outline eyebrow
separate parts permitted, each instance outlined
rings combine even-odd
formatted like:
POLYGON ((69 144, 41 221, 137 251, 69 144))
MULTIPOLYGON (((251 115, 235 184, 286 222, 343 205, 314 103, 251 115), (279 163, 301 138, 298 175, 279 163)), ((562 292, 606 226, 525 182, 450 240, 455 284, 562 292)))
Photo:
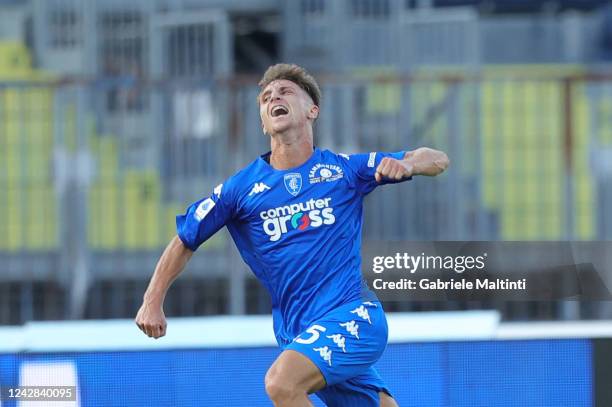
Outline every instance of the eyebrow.
MULTIPOLYGON (((268 89, 260 94, 260 99, 262 99, 262 98, 272 92, 270 91, 272 90, 268 89)), ((294 90, 291 86, 287 85, 283 86, 281 86, 280 89, 282 91, 288 89, 294 90)))

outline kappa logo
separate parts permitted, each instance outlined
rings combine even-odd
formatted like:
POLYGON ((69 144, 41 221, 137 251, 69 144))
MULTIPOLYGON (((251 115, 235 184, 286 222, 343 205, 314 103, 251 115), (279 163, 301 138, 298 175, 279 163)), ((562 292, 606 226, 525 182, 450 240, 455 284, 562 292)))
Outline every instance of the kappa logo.
POLYGON ((207 215, 210 211, 215 205, 215 203, 211 198, 207 198, 199 204, 194 214, 195 219, 199 222, 207 216, 207 215))
POLYGON ((358 331, 359 325, 353 320, 350 321, 345 323, 340 323, 339 325, 343 327, 347 330, 347 332, 359 339, 358 331))
POLYGON ((268 190, 272 189, 264 183, 262 182, 258 182, 260 183, 255 183, 252 189, 248 195, 249 196, 251 196, 255 194, 261 193, 267 190, 268 190))
POLYGON ((342 349, 343 352, 346 353, 345 342, 345 338, 340 334, 332 334, 334 335, 329 335, 326 337, 332 339, 337 346, 342 349))
POLYGON ((221 193, 223 185, 224 184, 219 184, 214 188, 213 193, 217 195, 218 199, 219 198, 221 197, 221 193))
POLYGON ((311 169, 309 173, 309 182, 312 184, 323 182, 331 182, 339 180, 343 177, 343 171, 341 167, 337 165, 317 163, 311 169))
POLYGON ((355 313, 361 318, 365 320, 371 325, 371 322, 369 314, 367 309, 362 305, 361 306, 351 311, 350 312, 350 313, 355 314, 355 313))
POLYGON ((342 153, 339 153, 338 155, 346 159, 346 160, 350 160, 350 156, 346 154, 342 153))
POLYGON ((301 189, 302 185, 302 178, 300 173, 289 173, 284 175, 284 184, 287 190, 291 195, 296 196, 298 195, 301 189))
POLYGON ((332 364, 331 359, 332 355, 332 351, 326 346, 322 346, 324 347, 317 348, 313 348, 314 352, 319 352, 320 356, 322 357, 324 361, 328 362, 329 366, 333 365, 332 364))

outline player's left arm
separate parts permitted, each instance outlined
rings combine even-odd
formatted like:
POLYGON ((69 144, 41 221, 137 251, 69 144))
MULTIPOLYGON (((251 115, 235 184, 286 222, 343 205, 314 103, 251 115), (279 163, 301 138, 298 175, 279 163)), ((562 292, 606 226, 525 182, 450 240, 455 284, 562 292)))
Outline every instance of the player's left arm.
POLYGON ((447 169, 450 162, 447 155, 441 151, 426 147, 422 147, 415 150, 406 152, 401 160, 390 157, 386 157, 382 159, 376 170, 375 177, 376 181, 380 183, 383 179, 387 179, 399 181, 404 180, 416 175, 434 176, 438 175, 447 169))

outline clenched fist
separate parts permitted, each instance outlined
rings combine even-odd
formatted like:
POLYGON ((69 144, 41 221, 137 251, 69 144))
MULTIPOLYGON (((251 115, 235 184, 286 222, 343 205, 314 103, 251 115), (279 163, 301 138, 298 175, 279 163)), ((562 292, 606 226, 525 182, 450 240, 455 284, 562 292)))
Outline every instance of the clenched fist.
POLYGON ((380 183, 384 179, 394 180, 399 181, 407 178, 413 175, 414 168, 412 164, 406 162, 406 161, 394 159, 395 158, 385 157, 381 161, 375 172, 375 177, 376 181, 380 183))
POLYGON ((162 306, 149 303, 145 301, 139 310, 135 319, 136 325, 148 336, 156 339, 165 336, 167 324, 165 316, 163 311, 162 306))

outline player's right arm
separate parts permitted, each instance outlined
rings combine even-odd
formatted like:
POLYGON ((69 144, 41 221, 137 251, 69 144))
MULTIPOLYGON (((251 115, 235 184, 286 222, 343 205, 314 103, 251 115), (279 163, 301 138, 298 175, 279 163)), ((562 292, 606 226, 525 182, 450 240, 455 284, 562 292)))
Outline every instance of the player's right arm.
POLYGON ((231 188, 223 188, 223 183, 215 187, 211 196, 196 202, 187 208, 186 213, 176 217, 177 234, 168 245, 159 260, 143 299, 143 303, 136 317, 135 321, 139 328, 147 335, 156 339, 165 335, 167 325, 163 309, 163 303, 169 287, 182 271, 194 252, 199 246, 228 222, 234 215, 235 202, 231 188))
POLYGON ((170 242, 164 251, 158 262, 143 299, 143 303, 137 314, 135 321, 138 327, 148 336, 156 339, 165 335, 167 324, 163 310, 164 299, 168 289, 173 282, 183 270, 185 266, 193 254, 193 251, 186 247, 177 235, 170 242))

